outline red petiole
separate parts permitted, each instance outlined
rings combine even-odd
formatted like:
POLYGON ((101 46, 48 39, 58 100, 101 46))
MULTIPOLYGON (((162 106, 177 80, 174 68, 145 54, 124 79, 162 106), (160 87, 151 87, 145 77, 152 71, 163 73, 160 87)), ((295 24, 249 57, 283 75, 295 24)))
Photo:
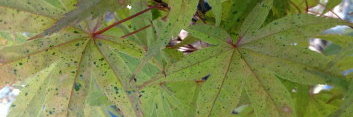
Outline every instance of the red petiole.
POLYGON ((150 27, 151 27, 151 25, 147 25, 147 26, 141 28, 137 30, 123 36, 120 38, 126 38, 137 33, 150 27))
POLYGON ((134 18, 146 12, 151 10, 152 9, 157 8, 161 8, 162 6, 158 4, 158 5, 148 7, 148 8, 133 15, 121 20, 114 23, 98 31, 93 33, 92 36, 95 37, 98 35, 99 35, 109 30, 117 25, 118 25, 134 18))

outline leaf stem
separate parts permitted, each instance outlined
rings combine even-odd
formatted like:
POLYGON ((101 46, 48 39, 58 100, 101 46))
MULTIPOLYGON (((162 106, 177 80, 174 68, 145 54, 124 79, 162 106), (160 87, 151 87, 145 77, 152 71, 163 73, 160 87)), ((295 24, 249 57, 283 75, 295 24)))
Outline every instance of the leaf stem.
POLYGON ((241 42, 243 38, 244 37, 240 36, 235 44, 235 48, 236 47, 240 46, 241 42))
MULTIPOLYGON (((326 7, 328 6, 321 3, 318 4, 322 6, 325 8, 324 10, 325 11, 325 9, 326 9, 338 18, 341 20, 343 20, 340 16, 333 11, 333 8, 329 9, 326 7)), ((320 16, 324 16, 325 12, 324 13, 323 11, 320 15, 320 16)))
POLYGON ((307 14, 309 11, 309 5, 307 0, 304 0, 306 8, 306 10, 305 8, 307 14))
POLYGON ((159 8, 162 6, 158 5, 154 5, 156 6, 151 6, 146 9, 135 14, 126 18, 116 22, 104 28, 103 29, 93 33, 94 34, 92 34, 94 38, 95 36, 103 33, 109 30, 115 26, 125 22, 134 18, 154 8, 159 8))
POLYGON ((146 25, 148 26, 145 26, 139 29, 127 34, 123 36, 120 37, 122 38, 126 38, 137 33, 150 27, 152 26, 150 25, 146 25))
POLYGON ((298 5, 291 1, 290 0, 290 4, 299 12, 297 13, 301 13, 301 10, 298 5))

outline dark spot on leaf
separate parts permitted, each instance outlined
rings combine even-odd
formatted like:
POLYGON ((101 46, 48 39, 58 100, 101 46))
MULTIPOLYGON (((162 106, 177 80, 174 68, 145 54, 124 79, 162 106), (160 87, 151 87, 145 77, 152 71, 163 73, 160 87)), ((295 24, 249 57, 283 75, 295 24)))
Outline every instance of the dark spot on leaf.
POLYGON ((203 77, 202 76, 202 80, 206 81, 210 76, 212 74, 209 74, 203 77))
POLYGON ((238 112, 234 110, 233 109, 232 114, 239 114, 239 112, 238 112))
POLYGON ((125 91, 129 94, 131 94, 135 91, 125 91))
POLYGON ((239 22, 242 20, 238 18, 236 21, 239 22))
POLYGON ((118 87, 114 86, 115 93, 118 94, 119 92, 119 91, 118 87))
POLYGON ((15 69, 13 70, 14 74, 17 74, 17 69, 15 69))
POLYGON ((79 91, 81 87, 81 84, 77 83, 75 83, 74 86, 75 91, 79 91))

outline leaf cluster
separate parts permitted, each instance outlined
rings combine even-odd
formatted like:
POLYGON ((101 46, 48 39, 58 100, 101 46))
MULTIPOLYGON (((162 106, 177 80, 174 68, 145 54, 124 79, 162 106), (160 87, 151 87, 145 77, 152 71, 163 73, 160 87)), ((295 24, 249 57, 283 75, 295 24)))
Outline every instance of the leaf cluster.
MULTIPOLYGON (((338 35, 321 33, 337 25, 353 25, 343 20, 306 14, 309 8, 320 3, 316 0, 210 0, 206 2, 202 0, 100 0, 0 0, 0 87, 11 85, 21 88, 21 92, 12 106, 9 116, 20 117, 47 116, 69 116, 79 117, 86 116, 163 117, 230 117, 234 116, 277 117, 321 117, 325 116, 342 117, 351 116, 353 112, 353 89, 352 74, 342 72, 353 68, 353 38, 348 34, 338 35), (318 38, 326 40, 335 45, 335 53, 329 54, 315 52, 308 49, 310 38, 318 38), (178 48, 199 41, 206 42, 208 46, 188 54, 181 53, 178 48), (170 46, 170 42, 177 37, 182 28, 190 35, 179 44, 170 46), (317 84, 327 84, 335 88, 315 95, 312 91, 317 84), (206 4, 213 8, 208 11, 199 10, 206 4)), ((340 0, 329 0, 324 11, 330 11, 340 0)))

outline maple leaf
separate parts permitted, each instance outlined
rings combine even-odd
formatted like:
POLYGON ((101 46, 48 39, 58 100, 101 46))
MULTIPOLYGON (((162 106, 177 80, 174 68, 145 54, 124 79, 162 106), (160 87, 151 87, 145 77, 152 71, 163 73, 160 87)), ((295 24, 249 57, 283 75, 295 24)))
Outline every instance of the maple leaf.
MULTIPOLYGON (((45 106, 47 109, 38 109, 35 111, 31 111, 19 105, 13 109, 15 113, 25 116, 27 115, 46 114, 65 115, 68 107, 70 110, 68 115, 83 115, 85 104, 85 99, 93 87, 92 83, 98 86, 110 100, 117 100, 113 102, 117 105, 122 104, 129 107, 118 106, 125 114, 134 116, 132 108, 130 101, 125 90, 130 90, 129 86, 121 84, 124 82, 128 84, 129 80, 126 78, 119 79, 122 77, 127 77, 128 71, 127 66, 123 66, 130 61, 121 60, 120 56, 132 55, 135 56, 141 56, 141 51, 132 43, 126 40, 120 41, 104 39, 100 40, 93 40, 90 36, 83 32, 79 32, 75 30, 65 30, 54 34, 50 37, 34 40, 21 44, 2 48, 0 53, 1 65, 1 86, 18 81, 24 80, 49 66, 53 63, 57 63, 54 69, 49 72, 49 76, 45 77, 49 81, 43 84, 42 89, 48 89, 37 92, 45 93, 41 95, 32 91, 38 91, 34 88, 27 92, 23 92, 25 97, 29 94, 43 98, 48 101, 31 100, 27 100, 36 107, 45 106), (61 103, 53 103, 59 101, 61 103), (25 113, 17 113, 20 111, 25 113), (22 111, 22 109, 29 111, 22 111)), ((40 85, 41 82, 35 80, 31 82, 35 85, 40 85)), ((39 77, 38 80, 44 79, 39 77)))
POLYGON ((141 85, 141 87, 156 86, 152 84, 163 84, 192 81, 203 83, 199 90, 196 105, 197 116, 231 116, 233 110, 237 105, 240 100, 241 94, 245 94, 249 99, 256 116, 296 116, 296 112, 291 95, 281 80, 285 80, 305 85, 313 85, 323 83, 335 84, 338 86, 346 86, 348 85, 343 76, 333 68, 327 69, 328 65, 334 58, 308 50, 308 39, 317 35, 328 28, 338 25, 350 25, 349 23, 340 20, 320 17, 303 14, 288 16, 274 21, 262 27, 263 24, 272 5, 272 0, 266 0, 258 4, 246 18, 238 33, 238 38, 232 37, 220 28, 208 25, 198 25, 192 26, 187 30, 194 36, 212 45, 205 49, 200 50, 192 54, 187 56, 180 61, 170 66, 163 75, 158 75, 151 81, 141 85), (203 79, 206 76, 210 78, 203 79))
MULTIPOLYGON (((55 32, 64 27, 66 28, 47 37, 39 38, 10 46, 2 47, 0 51, 0 71, 1 87, 20 81, 25 81, 26 88, 18 99, 22 101, 11 109, 10 116, 43 116, 47 115, 62 116, 83 116, 87 115, 86 109, 93 108, 92 102, 97 101, 89 98, 93 96, 102 96, 107 97, 99 100, 110 100, 109 104, 117 105, 119 110, 121 110, 121 115, 142 116, 142 113, 135 104, 138 105, 137 97, 133 91, 133 85, 128 85, 131 80, 126 77, 130 73, 127 65, 132 59, 122 59, 122 56, 131 56, 138 57, 142 55, 142 50, 129 40, 117 40, 112 37, 107 37, 103 39, 97 39, 83 30, 89 30, 91 27, 78 27, 80 28, 68 27, 73 23, 82 20, 89 16, 100 15, 107 10, 99 9, 104 5, 110 4, 110 2, 97 0, 92 3, 92 1, 79 1, 78 7, 66 14, 65 4, 52 1, 36 0, 38 1, 1 1, 1 13, 4 14, 0 19, 6 25, 1 27, 1 31, 31 32, 35 33, 40 32, 48 28, 44 33, 46 35, 55 32), (99 94, 93 93, 97 87, 104 94, 99 94), (64 16, 53 26, 52 26, 60 15, 64 16), (20 23, 28 20, 27 24, 20 23), (14 13, 23 13, 19 15, 14 15, 14 13), (135 95, 131 97, 128 95, 135 95)), ((102 102, 103 106, 108 104, 106 102, 102 102)), ((69 0, 64 3, 71 3, 69 0)))

